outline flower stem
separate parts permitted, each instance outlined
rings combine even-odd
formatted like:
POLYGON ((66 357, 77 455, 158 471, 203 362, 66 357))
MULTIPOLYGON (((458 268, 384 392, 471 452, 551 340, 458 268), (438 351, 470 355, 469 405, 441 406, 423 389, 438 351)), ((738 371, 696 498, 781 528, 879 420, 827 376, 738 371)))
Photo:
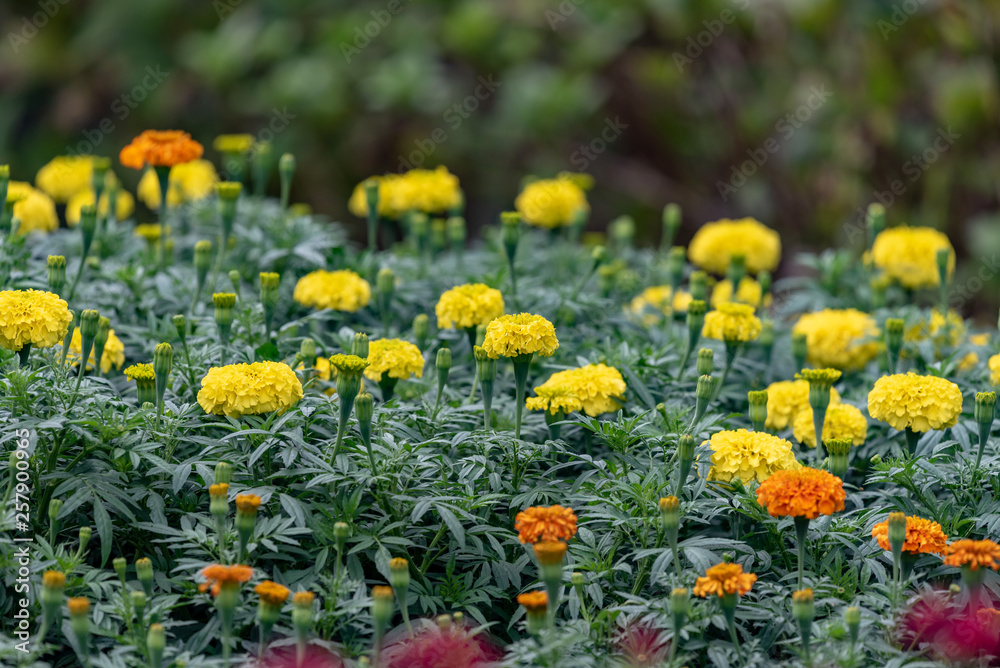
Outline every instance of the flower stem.
POLYGON ((804 516, 795 516, 794 520, 796 535, 798 554, 798 589, 801 590, 804 586, 804 564, 806 556, 806 544, 808 536, 809 519, 804 516))

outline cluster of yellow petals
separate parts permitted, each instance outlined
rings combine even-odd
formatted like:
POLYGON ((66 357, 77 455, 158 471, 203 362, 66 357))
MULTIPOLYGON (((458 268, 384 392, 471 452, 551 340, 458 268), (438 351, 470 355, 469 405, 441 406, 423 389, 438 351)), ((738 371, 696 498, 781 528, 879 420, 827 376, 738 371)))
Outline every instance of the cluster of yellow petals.
POLYGON ((244 565, 231 565, 213 564, 202 569, 201 574, 205 581, 199 585, 199 592, 211 591, 212 596, 217 596, 223 587, 236 587, 250 580, 253 574, 252 568, 244 565))
POLYGON ((936 229, 925 227, 909 227, 905 225, 884 230, 875 238, 871 252, 872 262, 888 277, 896 281, 905 288, 912 289, 935 287, 940 285, 937 261, 937 252, 945 248, 949 253, 947 274, 950 278, 955 268, 955 254, 947 236, 936 229))
POLYGON ((551 384, 551 378, 545 383, 534 388, 535 397, 526 398, 526 409, 531 410, 546 410, 554 415, 560 412, 569 413, 581 410, 583 405, 579 397, 571 387, 564 385, 557 385, 551 384))
MULTIPOLYGON (((112 367, 120 370, 125 361, 124 350, 124 345, 111 329, 108 334, 100 364, 102 373, 108 373, 112 367)), ((78 327, 74 330, 66 360, 74 365, 79 363, 82 351, 82 338, 80 328, 78 327)), ((95 362, 95 351, 92 349, 88 364, 88 369, 92 369, 95 362)))
MULTIPOLYGON (((853 445, 858 446, 863 444, 867 435, 868 422, 863 413, 853 405, 840 403, 830 404, 826 413, 822 431, 824 441, 832 439, 851 439, 853 445)), ((796 440, 811 448, 816 446, 815 429, 812 409, 807 405, 805 409, 799 412, 793 422, 793 434, 796 440)))
POLYGON ((883 376, 876 381, 868 396, 868 410, 871 417, 887 423, 898 431, 908 427, 917 433, 932 430, 941 430, 955 425, 962 410, 962 392, 956 384, 940 377, 924 376, 909 371, 909 373, 883 376))
POLYGON ((654 326, 666 317, 670 317, 674 313, 685 313, 692 299, 690 293, 680 290, 674 295, 670 285, 658 285, 645 288, 641 293, 632 299, 625 311, 637 322, 646 327, 654 326))
POLYGON ((285 410, 297 403, 303 396, 302 386, 294 371, 286 364, 268 361, 247 364, 237 364, 211 368, 202 380, 202 389, 198 392, 197 400, 206 413, 238 418, 244 415, 256 414, 285 410))
POLYGON ((793 328, 793 334, 805 334, 808 347, 808 361, 818 367, 829 367, 844 370, 853 370, 863 368, 879 351, 879 330, 874 319, 866 313, 855 309, 826 309, 802 315, 793 328))
POLYGON ((910 342, 919 342, 929 339, 933 341, 936 346, 954 346, 959 344, 965 336, 966 330, 964 319, 955 310, 949 310, 945 316, 939 309, 932 309, 929 318, 921 320, 906 330, 904 334, 904 340, 910 342))
POLYGON ((368 364, 364 371, 365 377, 376 382, 382 381, 383 374, 387 374, 391 378, 402 380, 407 379, 414 375, 418 378, 422 377, 425 360, 419 348, 410 342, 398 339, 381 339, 370 342, 368 364))
POLYGON ((287 600, 291 592, 287 587, 269 580, 260 583, 253 589, 259 596, 262 603, 274 607, 281 607, 287 600))
POLYGON ((158 131, 154 130, 146 130, 138 136, 127 146, 122 149, 119 155, 121 165, 135 169, 141 169, 146 166, 173 166, 201 158, 203 151, 202 145, 192 139, 188 133, 175 130, 158 131))
MULTIPOLYGON (((67 224, 72 227, 78 224, 82 216, 82 207, 95 205, 95 194, 93 190, 87 189, 78 192, 71 197, 66 206, 65 215, 67 224)), ((133 214, 135 206, 135 200, 129 192, 119 189, 116 196, 115 213, 115 219, 119 221, 127 220, 133 214)), ((98 213, 101 217, 107 217, 110 208, 109 195, 106 189, 101 195, 98 213)))
POLYGON ((576 180, 568 176, 560 176, 554 179, 541 179, 528 183, 515 200, 515 207, 525 223, 542 228, 551 229, 571 225, 580 213, 589 211, 589 205, 586 198, 586 193, 576 180))
POLYGON ((235 499, 235 503, 238 511, 245 513, 255 513, 257 512, 262 501, 259 495, 246 493, 248 494, 238 494, 235 499))
POLYGON ((430 214, 435 213, 443 213, 460 205, 463 197, 457 176, 450 173, 446 167, 439 166, 435 169, 414 169, 402 174, 390 174, 372 177, 356 186, 349 201, 349 209, 355 216, 366 217, 368 212, 366 181, 377 182, 379 195, 378 212, 382 218, 398 218, 408 211, 418 211, 430 214))
POLYGON ((13 351, 20 351, 24 346, 29 344, 35 348, 49 348, 61 343, 66 335, 73 318, 68 308, 67 302, 54 293, 36 290, 0 290, 0 347, 13 351))
POLYGON ((712 596, 724 597, 728 595, 735 595, 742 596, 749 592, 758 577, 752 573, 745 573, 741 565, 736 563, 721 563, 707 569, 705 576, 698 577, 693 590, 694 595, 705 598, 712 596))
POLYGON ((757 492, 757 500, 760 505, 767 508, 769 514, 774 517, 787 516, 814 519, 820 515, 830 515, 843 509, 846 496, 841 479, 824 470, 803 467, 796 470, 778 471, 761 484, 757 492))
POLYGON ((763 301, 764 307, 769 306, 774 301, 769 293, 764 299, 763 289, 759 282, 748 276, 744 276, 738 284, 734 296, 732 281, 728 279, 717 282, 713 288, 710 298, 710 303, 714 308, 725 302, 736 302, 750 305, 756 309, 761 307, 763 301))
POLYGON ((17 181, 9 181, 8 186, 7 201, 16 201, 13 208, 13 217, 19 221, 18 234, 25 234, 36 232, 45 234, 56 230, 59 226, 59 220, 53 199, 41 191, 34 188, 28 183, 17 181))
POLYGON ((527 408, 534 410, 548 409, 554 413, 553 402, 578 403, 580 408, 588 415, 594 416, 618 410, 627 388, 621 373, 616 369, 602 363, 556 372, 543 384, 534 389, 540 401, 527 400, 527 408), (550 388, 563 388, 569 392, 546 392, 550 388), (560 394, 564 399, 555 398, 555 394, 560 394))
POLYGON ((990 383, 995 386, 1000 384, 1000 354, 991 356, 988 360, 988 365, 990 372, 990 383))
POLYGON ((755 340, 760 334, 762 327, 761 321, 754 314, 754 306, 732 302, 724 302, 717 305, 715 310, 706 313, 702 336, 718 340, 734 342, 747 342, 755 340))
POLYGON ((94 156, 90 155, 66 155, 55 157, 37 171, 35 179, 35 186, 58 203, 65 203, 78 193, 92 188, 94 156))
POLYGON ((514 315, 504 315, 490 322, 487 328, 483 348, 489 357, 496 359, 500 357, 515 357, 537 353, 541 356, 551 356, 559 345, 553 324, 542 316, 525 313, 514 315))
POLYGON ((794 457, 791 443, 785 439, 763 432, 739 429, 718 432, 709 439, 708 443, 712 451, 710 471, 707 478, 714 481, 729 482, 736 478, 746 484, 754 481, 763 482, 779 471, 798 468, 801 466, 794 457))
MULTIPOLYGON (((946 536, 940 524, 934 521, 914 516, 907 516, 906 521, 906 537, 902 548, 903 552, 915 554, 929 553, 934 554, 942 554, 948 549, 946 536)), ((873 526, 872 535, 883 550, 892 550, 888 538, 888 521, 884 521, 873 526)))
POLYGON ((1000 545, 991 540, 960 539, 948 545, 944 559, 944 564, 956 567, 967 567, 971 570, 977 570, 981 567, 997 570, 1000 566, 1000 545))
POLYGON ((371 297, 371 285, 352 270, 338 270, 334 271, 316 270, 299 279, 293 293, 293 299, 303 306, 347 312, 355 312, 368 305, 371 297))
POLYGON ((442 293, 435 307, 439 329, 466 329, 480 325, 485 325, 504 314, 505 306, 502 294, 499 290, 478 283, 457 286, 442 293))
POLYGON ((688 248, 688 254, 691 261, 700 268, 718 275, 724 275, 728 270, 732 257, 739 255, 744 257, 746 271, 755 275, 762 271, 773 271, 778 265, 781 255, 781 243, 779 234, 751 217, 737 220, 725 219, 707 223, 696 232, 688 248))
POLYGON ((213 148, 218 151, 224 153, 247 153, 254 145, 255 141, 253 135, 249 134, 224 134, 216 137, 213 141, 213 148))
MULTIPOLYGON (((798 379, 800 380, 780 381, 771 384, 766 388, 768 393, 766 427, 769 429, 782 430, 793 424, 800 412, 810 409, 809 400, 809 381, 798 379)), ((831 388, 830 406, 840 403, 840 396, 835 388, 831 388)))
POLYGON ((123 372, 127 379, 131 381, 136 379, 143 380, 155 380, 155 372, 153 366, 147 363, 137 363, 125 368, 123 372))
MULTIPOLYGON (((199 159, 173 166, 170 170, 168 178, 168 191, 167 204, 172 207, 206 198, 212 194, 219 179, 215 167, 210 161, 199 159)), ((159 181, 154 170, 147 169, 140 180, 137 189, 137 195, 149 209, 157 210, 162 202, 159 181)))
POLYGON ((43 586, 53 589, 58 589, 64 587, 66 582, 66 578, 65 574, 59 571, 49 570, 43 573, 43 579, 42 577, 43 586))
POLYGON ((537 614, 546 613, 548 606, 548 594, 544 591, 533 591, 520 594, 516 597, 518 602, 529 614, 537 614))
POLYGON ((515 529, 519 534, 518 538, 522 544, 535 543, 542 541, 567 541, 577 533, 577 517, 571 509, 558 505, 551 506, 534 506, 518 513, 515 519, 515 529))

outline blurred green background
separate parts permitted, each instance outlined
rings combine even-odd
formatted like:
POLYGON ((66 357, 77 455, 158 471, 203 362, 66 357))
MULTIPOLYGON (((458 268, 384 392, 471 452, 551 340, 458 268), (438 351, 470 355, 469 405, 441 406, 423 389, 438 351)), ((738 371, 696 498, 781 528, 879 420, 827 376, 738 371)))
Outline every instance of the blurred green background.
POLYGON ((511 208, 523 175, 587 170, 594 178, 592 229, 625 212, 638 220, 641 242, 658 242, 660 207, 673 200, 685 207, 684 243, 698 224, 721 217, 754 216, 782 231, 788 259, 795 250, 860 240, 859 208, 881 197, 889 206, 889 222, 933 225, 948 231, 971 276, 1000 245, 997 216, 1000 2, 777 0, 380 0, 347 2, 310 0, 8 0, 0 6, 0 160, 10 162, 15 178, 29 179, 51 156, 96 143, 95 153, 112 155, 144 128, 185 128, 208 147, 216 134, 280 126, 273 139, 276 149, 295 152, 300 166, 293 198, 364 233, 345 205, 353 185, 370 174, 398 170, 401 164, 446 165, 462 179, 472 225, 493 221, 500 210, 511 208))

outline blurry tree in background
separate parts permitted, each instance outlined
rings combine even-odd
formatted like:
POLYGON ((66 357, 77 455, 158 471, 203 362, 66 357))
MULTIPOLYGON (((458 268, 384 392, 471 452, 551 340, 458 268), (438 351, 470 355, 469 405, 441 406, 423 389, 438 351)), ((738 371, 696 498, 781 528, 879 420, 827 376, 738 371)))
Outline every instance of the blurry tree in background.
POLYGON ((90 151, 111 156, 144 128, 182 128, 207 145, 220 132, 274 133, 275 150, 295 152, 300 166, 295 198, 361 228, 345 209, 353 185, 373 173, 444 163, 461 178, 473 224, 493 221, 498 211, 511 207, 523 175, 585 170, 596 177, 591 227, 600 228, 622 212, 636 217, 643 242, 659 239, 658 209, 671 200, 685 207, 685 235, 704 220, 752 215, 783 232, 789 258, 797 246, 862 242, 860 210, 874 200, 887 204, 890 223, 928 224, 948 231, 969 273, 1000 275, 998 218, 1000 3, 935 0, 377 0, 364 1, 310 0, 8 0, 0 6, 0 161, 11 163, 14 177, 32 181, 35 171, 54 154, 90 151))

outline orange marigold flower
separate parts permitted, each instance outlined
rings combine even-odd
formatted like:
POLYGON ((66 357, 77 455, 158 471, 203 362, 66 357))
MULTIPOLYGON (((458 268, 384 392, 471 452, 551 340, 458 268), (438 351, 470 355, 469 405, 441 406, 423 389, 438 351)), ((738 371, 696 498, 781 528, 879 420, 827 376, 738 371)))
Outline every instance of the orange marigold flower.
POLYGON ((844 509, 845 494, 842 480, 826 471, 804 467, 797 470, 779 470, 766 479, 759 487, 757 493, 757 502, 766 508, 772 517, 787 516, 814 519, 820 515, 829 515, 844 509))
POLYGON ((944 560, 944 564, 956 567, 968 567, 974 571, 981 567, 985 567, 997 570, 1000 566, 1000 545, 991 540, 982 540, 962 539, 954 542, 948 546, 944 560))
POLYGON ((226 483, 219 483, 215 484, 211 484, 209 488, 210 496, 215 497, 221 497, 225 498, 228 494, 229 485, 226 483))
POLYGON ((67 600, 67 606, 71 615, 84 615, 88 613, 90 608, 90 600, 84 597, 72 597, 67 600))
MULTIPOLYGON (((906 537, 902 551, 914 554, 930 553, 935 554, 943 554, 947 549, 947 537, 939 523, 915 516, 907 516, 906 521, 906 537)), ((888 538, 888 521, 884 521, 875 525, 872 530, 872 537, 876 539, 880 547, 885 550, 892 550, 888 538)))
POLYGON ((45 587, 54 588, 61 588, 65 586, 66 580, 65 574, 58 571, 50 570, 44 572, 42 580, 45 587))
POLYGON ((275 607, 280 607, 286 602, 291 592, 287 587, 268 580, 257 585, 254 590, 260 597, 261 601, 266 604, 275 607))
POLYGON ((742 566, 736 563, 721 563, 708 569, 705 576, 697 578, 693 593, 701 597, 717 596, 721 597, 732 594, 743 595, 750 591, 757 578, 754 573, 744 573, 742 566))
POLYGON ((293 603, 296 608, 310 608, 312 605, 315 598, 315 594, 309 591, 301 591, 295 593, 293 597, 293 603))
POLYGON ((123 166, 135 169, 143 169, 146 165, 155 166, 172 166, 189 162, 201 158, 203 151, 202 145, 192 139, 188 133, 176 130, 159 131, 155 130, 146 130, 138 136, 127 146, 122 149, 119 156, 120 161, 123 166))
POLYGON ((525 608, 527 612, 534 613, 545 612, 548 607, 548 594, 544 591, 533 591, 518 595, 517 598, 518 603, 525 608))
POLYGON ((223 587, 237 586, 250 580, 253 572, 251 567, 243 565, 230 565, 213 564, 204 568, 200 573, 207 581, 199 585, 199 591, 204 592, 210 590, 213 596, 217 596, 223 587))
POLYGON ((559 541, 542 541, 533 544, 534 552, 540 565, 558 565, 562 563, 567 549, 566 543, 559 541))
POLYGON ((532 506, 516 515, 515 529, 519 532, 519 539, 521 543, 534 543, 540 541, 567 541, 577 533, 577 517, 570 508, 566 508, 559 505, 547 506, 532 506))
POLYGON ((238 511, 246 513, 246 512, 255 513, 261 504, 261 499, 258 495, 252 494, 241 494, 236 496, 235 502, 238 511))

